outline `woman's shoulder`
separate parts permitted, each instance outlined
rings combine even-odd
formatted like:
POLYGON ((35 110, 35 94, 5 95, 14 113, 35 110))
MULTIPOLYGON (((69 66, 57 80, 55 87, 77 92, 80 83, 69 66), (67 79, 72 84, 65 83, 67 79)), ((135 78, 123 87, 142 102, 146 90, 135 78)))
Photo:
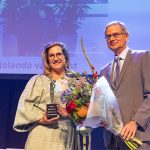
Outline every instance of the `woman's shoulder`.
POLYGON ((49 81, 50 80, 46 75, 42 74, 35 74, 37 75, 33 75, 30 79, 29 82, 40 82, 49 81))
POLYGON ((49 79, 46 75, 42 74, 38 74, 34 75, 30 78, 31 80, 34 79, 49 79))

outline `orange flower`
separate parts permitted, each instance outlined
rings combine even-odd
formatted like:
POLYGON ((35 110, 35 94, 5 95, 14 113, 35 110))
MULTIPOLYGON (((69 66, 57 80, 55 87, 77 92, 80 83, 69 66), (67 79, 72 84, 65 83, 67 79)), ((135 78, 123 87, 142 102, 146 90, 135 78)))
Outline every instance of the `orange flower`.
POLYGON ((88 109, 87 107, 83 105, 84 106, 82 106, 78 109, 77 114, 79 117, 86 117, 88 109))

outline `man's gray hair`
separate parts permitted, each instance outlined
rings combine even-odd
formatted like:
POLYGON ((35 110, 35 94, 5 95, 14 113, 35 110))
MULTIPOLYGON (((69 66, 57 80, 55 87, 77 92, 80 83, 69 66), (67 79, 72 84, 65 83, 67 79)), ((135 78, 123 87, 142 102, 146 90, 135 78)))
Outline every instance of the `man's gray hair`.
POLYGON ((125 33, 129 34, 128 30, 125 24, 126 23, 124 23, 120 21, 111 21, 113 22, 109 22, 105 27, 104 33, 105 31, 106 33, 107 28, 113 25, 119 25, 124 33, 125 33))

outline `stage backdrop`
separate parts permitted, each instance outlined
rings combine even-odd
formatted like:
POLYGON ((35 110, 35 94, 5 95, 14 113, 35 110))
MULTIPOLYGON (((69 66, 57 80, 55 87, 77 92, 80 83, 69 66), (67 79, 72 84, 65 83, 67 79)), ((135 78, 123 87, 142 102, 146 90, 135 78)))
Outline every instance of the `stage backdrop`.
POLYGON ((71 58, 71 69, 81 72, 85 70, 89 73, 91 73, 90 69, 81 50, 80 38, 82 37, 88 54, 95 68, 99 71, 102 66, 110 60, 113 54, 109 52, 105 42, 103 31, 106 23, 113 20, 121 20, 127 24, 130 34, 129 46, 134 49, 150 49, 149 39, 150 32, 149 28, 150 24, 149 18, 150 14, 150 1, 148 0, 141 1, 133 0, 69 0, 1 0, 0 3, 0 73, 19 74, 29 74, 42 73, 41 56, 42 49, 47 42, 54 41, 61 41, 65 43, 71 58))

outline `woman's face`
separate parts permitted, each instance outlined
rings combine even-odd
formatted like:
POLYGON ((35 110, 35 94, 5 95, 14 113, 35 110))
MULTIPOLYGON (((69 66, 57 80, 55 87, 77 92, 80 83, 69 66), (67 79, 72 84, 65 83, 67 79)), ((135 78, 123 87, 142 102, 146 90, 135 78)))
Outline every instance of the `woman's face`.
POLYGON ((65 67, 66 61, 64 54, 62 52, 62 48, 60 46, 56 45, 57 46, 53 46, 53 47, 49 49, 48 54, 48 58, 51 70, 52 71, 61 73, 61 72, 65 71, 65 67))

